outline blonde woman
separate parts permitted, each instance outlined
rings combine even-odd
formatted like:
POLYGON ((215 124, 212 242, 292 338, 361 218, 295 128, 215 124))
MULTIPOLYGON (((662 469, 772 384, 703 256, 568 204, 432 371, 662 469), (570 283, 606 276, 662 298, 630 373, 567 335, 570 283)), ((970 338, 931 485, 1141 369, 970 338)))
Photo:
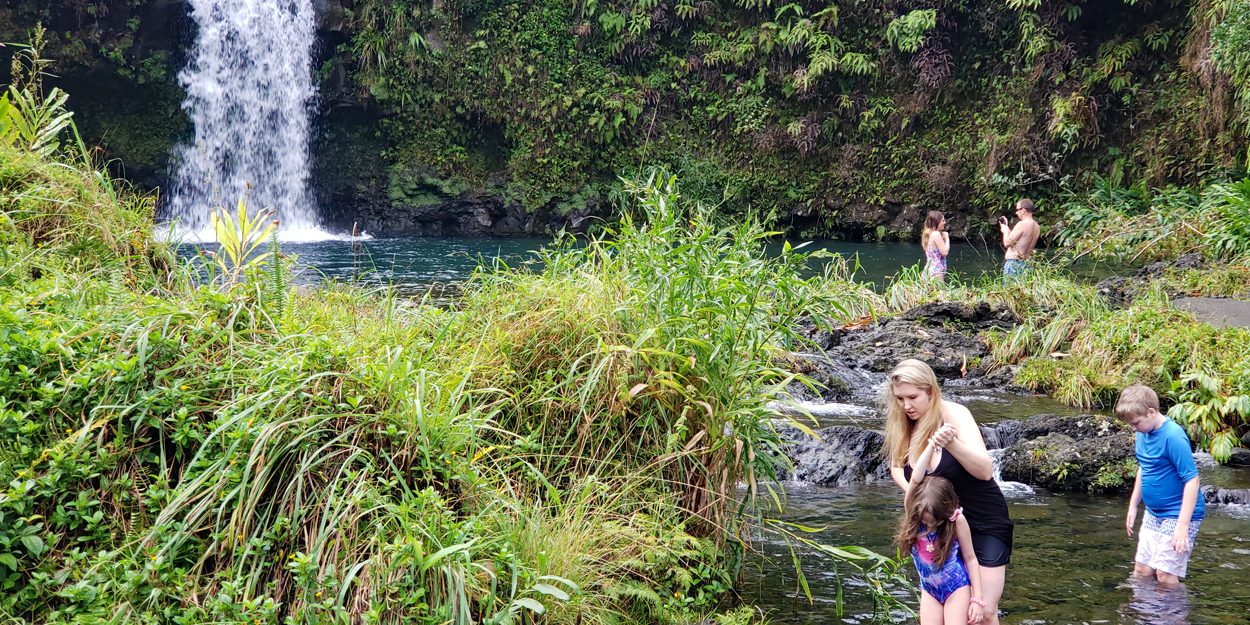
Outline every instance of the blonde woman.
POLYGON ((886 412, 885 447, 892 478, 908 498, 913 466, 926 454, 923 470, 928 474, 943 477, 953 485, 970 527, 974 550, 981 569, 985 625, 998 624, 998 604, 1004 589, 1006 568, 1012 551, 1013 527, 1004 496, 993 476, 992 462, 976 422, 966 407, 943 399, 939 382, 931 368, 922 361, 909 359, 900 362, 887 378, 882 400, 886 412), (935 448, 930 454, 923 453, 931 446, 935 448))
POLYGON ((927 278, 934 279, 939 281, 943 280, 947 272, 947 258, 950 248, 949 233, 945 231, 946 223, 942 211, 933 210, 928 213, 922 230, 921 243, 926 259, 924 274, 927 278))

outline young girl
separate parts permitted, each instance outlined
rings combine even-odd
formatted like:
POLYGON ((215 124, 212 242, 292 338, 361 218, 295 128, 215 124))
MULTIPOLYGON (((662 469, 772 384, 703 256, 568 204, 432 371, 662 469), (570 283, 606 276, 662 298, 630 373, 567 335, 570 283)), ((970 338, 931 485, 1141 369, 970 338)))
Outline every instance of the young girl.
MULTIPOLYGON (((925 471, 916 469, 904 504, 905 510, 898 529, 896 540, 900 547, 910 552, 921 581, 920 625, 955 625, 963 623, 978 624, 984 618, 979 565, 972 547, 970 528, 962 513, 952 484, 944 478, 925 475, 925 471)), ((929 467, 935 447, 931 444, 920 456, 917 467, 929 467)))
POLYGON ((942 212, 934 210, 928 212, 922 231, 921 243, 927 260, 925 270, 925 276, 939 281, 944 279, 947 271, 946 258, 950 250, 949 233, 945 232, 945 220, 942 212))

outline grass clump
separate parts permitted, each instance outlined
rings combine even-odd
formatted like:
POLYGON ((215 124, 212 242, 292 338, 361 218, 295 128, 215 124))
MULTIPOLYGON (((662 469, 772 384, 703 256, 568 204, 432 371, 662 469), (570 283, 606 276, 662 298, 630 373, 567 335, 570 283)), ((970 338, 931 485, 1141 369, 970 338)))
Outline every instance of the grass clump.
POLYGON ((1159 190, 1148 189, 1144 183, 1133 187, 1121 187, 1106 180, 1100 181, 1091 193, 1072 196, 1064 203, 1064 219, 1057 238, 1076 257, 1110 258, 1140 262, 1175 258, 1187 253, 1198 252, 1213 260, 1235 261, 1250 256, 1250 179, 1210 184, 1199 193, 1184 188, 1170 187, 1159 190))

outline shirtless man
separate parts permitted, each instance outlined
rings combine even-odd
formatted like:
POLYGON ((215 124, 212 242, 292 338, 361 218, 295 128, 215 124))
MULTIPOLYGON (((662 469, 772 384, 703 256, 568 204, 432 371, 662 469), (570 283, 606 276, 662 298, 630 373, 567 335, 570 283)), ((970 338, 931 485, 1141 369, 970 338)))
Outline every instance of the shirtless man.
POLYGON ((1007 217, 1000 217, 998 222, 1002 236, 1002 245, 1006 248, 1003 272, 1005 278, 1011 280, 1023 276, 1028 270, 1028 261, 1036 245, 1040 235, 1040 227, 1033 217, 1034 205, 1032 201, 1026 198, 1018 201, 1015 206, 1018 222, 1013 228, 1009 228, 1007 217))

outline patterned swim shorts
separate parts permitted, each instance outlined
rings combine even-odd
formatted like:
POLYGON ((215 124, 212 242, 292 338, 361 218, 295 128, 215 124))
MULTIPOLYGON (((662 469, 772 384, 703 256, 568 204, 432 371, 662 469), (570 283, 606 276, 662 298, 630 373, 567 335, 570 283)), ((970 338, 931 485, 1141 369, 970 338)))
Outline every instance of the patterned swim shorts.
POLYGON ((1177 525, 1177 519, 1155 517, 1146 511, 1140 530, 1139 541, 1135 561, 1155 569, 1181 577, 1185 577, 1188 563, 1202 520, 1198 519, 1190 521, 1188 534, 1190 545, 1190 550, 1179 553, 1174 550, 1172 544, 1172 537, 1177 525))
POLYGON ((1027 261, 1018 259, 1008 259, 1004 261, 1003 270, 1003 275, 1008 280, 1019 279, 1028 273, 1029 267, 1027 261))

